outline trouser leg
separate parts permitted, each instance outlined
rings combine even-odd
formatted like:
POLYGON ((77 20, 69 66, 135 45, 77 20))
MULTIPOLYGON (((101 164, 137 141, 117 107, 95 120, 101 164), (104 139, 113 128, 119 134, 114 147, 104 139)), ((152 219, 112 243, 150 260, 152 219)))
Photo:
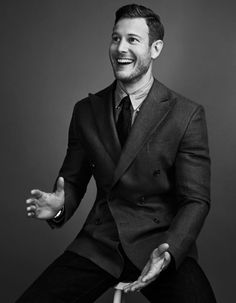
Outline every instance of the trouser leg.
POLYGON ((21 303, 89 303, 93 302, 105 292, 109 288, 117 283, 117 279, 116 279, 98 266, 89 260, 72 252, 67 251, 52 263, 42 274, 26 291, 16 302, 21 303))
POLYGON ((183 262, 177 270, 170 268, 163 271, 157 279, 141 291, 143 295, 147 298, 149 302, 156 303, 216 303, 216 300, 210 284, 202 270, 198 264, 194 259, 187 257, 183 262))

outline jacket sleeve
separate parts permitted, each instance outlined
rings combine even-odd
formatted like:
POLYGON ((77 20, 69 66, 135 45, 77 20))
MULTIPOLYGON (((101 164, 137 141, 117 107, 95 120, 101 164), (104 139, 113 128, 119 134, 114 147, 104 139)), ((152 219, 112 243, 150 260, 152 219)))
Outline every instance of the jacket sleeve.
POLYGON ((203 225, 205 218, 208 213, 210 204, 210 162, 208 144, 208 140, 206 123, 204 110, 202 106, 198 106, 193 113, 190 119, 180 144, 176 158, 175 167, 175 188, 178 206, 178 211, 166 235, 166 241, 170 246, 169 250, 175 261, 176 266, 177 268, 186 255, 191 246, 195 241, 203 225))
MULTIPOLYGON (((61 227, 73 214, 79 205, 85 193, 90 179, 92 174, 91 170, 91 166, 87 157, 83 142, 80 134, 78 110, 78 103, 75 105, 69 129, 69 133, 67 153, 62 166, 59 172, 59 176, 63 177, 65 182, 65 201, 63 213, 59 217, 55 219, 48 220, 49 225, 53 228, 57 227, 61 227)), ((54 187, 55 190, 55 184, 54 187)))

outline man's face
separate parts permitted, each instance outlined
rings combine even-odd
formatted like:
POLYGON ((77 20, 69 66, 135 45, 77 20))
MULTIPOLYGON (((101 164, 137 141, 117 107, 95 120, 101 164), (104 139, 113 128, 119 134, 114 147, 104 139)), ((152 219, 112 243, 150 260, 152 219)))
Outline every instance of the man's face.
POLYGON ((112 39, 109 50, 110 59, 116 79, 117 79, 125 83, 133 83, 141 79, 147 72, 151 68, 152 64, 151 48, 149 45, 149 29, 144 18, 126 18, 118 21, 114 27, 112 35, 112 39))

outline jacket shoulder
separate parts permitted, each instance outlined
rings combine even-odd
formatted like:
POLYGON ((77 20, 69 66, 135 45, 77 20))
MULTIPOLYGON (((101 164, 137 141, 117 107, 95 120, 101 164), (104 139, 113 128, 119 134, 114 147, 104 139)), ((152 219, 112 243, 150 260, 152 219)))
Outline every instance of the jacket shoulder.
POLYGON ((175 100, 179 106, 183 106, 195 109, 202 105, 199 103, 185 96, 184 96, 178 92, 177 92, 174 90, 167 87, 165 88, 168 90, 170 98, 175 100))
POLYGON ((102 97, 106 95, 115 89, 116 83, 116 81, 114 81, 114 82, 105 88, 95 93, 94 95, 99 96, 97 97, 102 97))
POLYGON ((75 111, 79 110, 88 106, 90 99, 90 97, 93 95, 102 98, 108 94, 108 93, 114 89, 115 85, 115 80, 113 83, 106 87, 102 89, 95 93, 89 93, 88 96, 80 100, 75 103, 74 108, 75 111))
POLYGON ((179 112, 183 114, 190 114, 195 112, 200 109, 204 111, 204 107, 201 104, 186 97, 172 89, 169 88, 163 84, 160 84, 167 90, 169 99, 170 100, 175 102, 175 111, 179 112))

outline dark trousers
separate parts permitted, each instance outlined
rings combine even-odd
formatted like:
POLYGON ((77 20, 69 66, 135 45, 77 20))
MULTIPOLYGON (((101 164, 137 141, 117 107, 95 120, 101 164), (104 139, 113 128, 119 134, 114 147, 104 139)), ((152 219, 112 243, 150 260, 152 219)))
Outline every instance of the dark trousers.
MULTIPOLYGON (((105 292, 108 288, 112 287, 120 281, 133 281, 138 278, 140 271, 122 252, 125 260, 125 266, 120 278, 118 279, 114 277, 89 260, 74 253, 67 251, 52 263, 21 297, 16 303, 89 303, 93 302, 105 292)), ((149 302, 168 303, 215 303, 216 301, 210 285, 205 275, 196 261, 191 258, 186 258, 177 270, 172 266, 163 271, 157 279, 146 287, 142 289, 141 293, 146 297, 149 302)))

